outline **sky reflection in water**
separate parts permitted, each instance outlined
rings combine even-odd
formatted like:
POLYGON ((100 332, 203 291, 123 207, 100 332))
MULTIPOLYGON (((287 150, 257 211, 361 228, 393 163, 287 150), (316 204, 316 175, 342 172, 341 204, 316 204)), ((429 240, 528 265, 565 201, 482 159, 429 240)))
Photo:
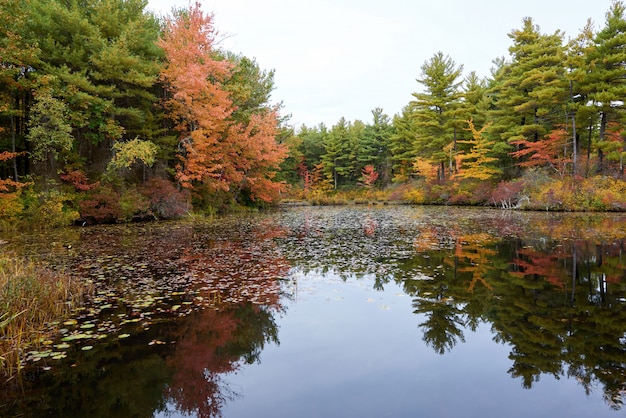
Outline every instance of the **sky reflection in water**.
POLYGON ((622 396, 626 389, 626 353, 622 339, 626 331, 625 216, 524 213, 453 208, 377 207, 297 208, 276 213, 239 216, 206 223, 172 223, 78 229, 40 240, 26 235, 11 243, 62 268, 93 279, 98 292, 92 309, 78 318, 77 329, 85 322, 110 329, 91 351, 82 352, 79 346, 68 350, 68 359, 45 372, 28 373, 32 386, 10 411, 28 416, 151 416, 298 417, 341 416, 586 417, 621 416, 622 396), (61 243, 72 243, 70 252, 61 243))
POLYGON ((519 379, 512 379, 507 370, 512 366, 508 357, 510 345, 494 343, 490 325, 482 322, 475 331, 464 329, 465 342, 441 356, 424 344, 419 326, 424 320, 424 315, 414 315, 410 297, 394 284, 386 285, 384 291, 373 291, 373 279, 355 279, 345 282, 332 274, 310 274, 298 276, 299 291, 297 300, 289 304, 287 314, 278 321, 280 344, 268 346, 262 354, 260 364, 249 366, 227 379, 231 387, 237 388, 242 397, 224 409, 224 417, 385 417, 499 417, 614 416, 597 392, 587 397, 575 380, 544 377, 530 390, 522 389, 519 379))

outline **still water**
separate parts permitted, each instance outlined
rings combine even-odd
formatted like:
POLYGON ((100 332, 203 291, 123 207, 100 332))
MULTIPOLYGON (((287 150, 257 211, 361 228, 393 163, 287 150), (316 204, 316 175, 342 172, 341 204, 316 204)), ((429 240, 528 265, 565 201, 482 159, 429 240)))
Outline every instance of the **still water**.
POLYGON ((590 417, 626 416, 623 400, 626 388, 626 216, 615 214, 589 215, 505 212, 496 210, 431 207, 355 207, 333 208, 303 207, 215 220, 98 227, 5 237, 7 249, 39 258, 56 268, 94 282, 94 296, 88 305, 58 327, 58 337, 31 351, 20 389, 8 385, 0 399, 0 415, 84 417, 451 417, 590 417))

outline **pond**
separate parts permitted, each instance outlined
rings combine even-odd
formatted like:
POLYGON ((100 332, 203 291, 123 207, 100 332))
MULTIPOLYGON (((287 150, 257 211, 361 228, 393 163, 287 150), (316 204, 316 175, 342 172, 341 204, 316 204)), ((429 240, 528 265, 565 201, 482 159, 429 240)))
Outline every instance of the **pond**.
POLYGON ((283 208, 275 212, 240 215, 218 219, 75 228, 43 234, 0 235, 5 249, 41 259, 55 269, 92 281, 95 290, 92 300, 67 321, 57 325, 57 336, 29 352, 20 387, 8 383, 0 396, 0 416, 48 417, 318 417, 322 416, 395 417, 504 417, 622 417, 626 382, 626 214, 523 213, 487 209, 381 206, 283 208))

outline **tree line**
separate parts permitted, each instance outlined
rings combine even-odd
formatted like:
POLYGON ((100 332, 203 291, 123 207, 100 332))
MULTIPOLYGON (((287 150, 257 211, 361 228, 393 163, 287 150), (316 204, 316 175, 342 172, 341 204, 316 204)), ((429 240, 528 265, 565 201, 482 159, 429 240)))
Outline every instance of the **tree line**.
POLYGON ((215 29, 213 16, 202 11, 198 2, 186 9, 173 10, 170 16, 158 17, 145 9, 147 2, 143 0, 0 0, 0 187, 2 202, 0 216, 6 219, 23 212, 35 216, 55 212, 60 223, 79 216, 97 221, 115 221, 138 215, 169 217, 185 213, 192 205, 208 208, 214 200, 225 204, 274 200, 284 189, 284 183, 275 179, 279 164, 287 149, 279 143, 281 124, 278 106, 269 103, 274 84, 274 72, 262 70, 255 60, 216 48, 220 36, 215 29))
POLYGON ((626 81, 626 21, 623 1, 612 2, 603 25, 597 31, 589 20, 577 36, 566 40, 562 31, 544 34, 529 16, 523 19, 521 28, 510 31, 509 57, 497 58, 488 78, 472 72, 463 77, 463 66, 439 51, 423 63, 417 82, 421 88, 401 111, 392 118, 376 107, 369 122, 340 120, 334 126, 292 127, 271 99, 275 72, 261 69, 255 60, 219 48, 213 15, 204 13, 198 3, 161 18, 146 10, 145 0, 0 0, 0 215, 2 219, 28 218, 44 224, 64 224, 74 220, 112 222, 144 217, 175 217, 193 209, 211 212, 239 204, 252 205, 275 201, 290 192, 296 196, 350 189, 404 190, 402 198, 429 203, 490 203, 515 206, 527 199, 550 208, 578 208, 580 201, 569 203, 569 196, 578 195, 582 177, 588 189, 608 189, 611 193, 596 197, 587 209, 626 209, 626 191, 621 180, 626 156, 624 124, 626 81))
MULTIPOLYGON (((623 1, 614 1, 607 12, 604 25, 596 31, 590 19, 575 38, 566 39, 563 32, 543 33, 530 16, 523 19, 521 28, 512 30, 508 35, 511 40, 508 57, 495 58, 489 77, 481 77, 473 71, 463 77, 463 66, 439 51, 423 63, 417 82, 421 88, 412 94, 413 99, 392 119, 379 108, 372 110, 372 122, 338 120, 330 129, 322 124, 314 127, 302 126, 297 133, 297 159, 304 187, 317 184, 318 188, 335 189, 366 183, 375 172, 376 184, 382 187, 419 180, 420 199, 450 203, 443 195, 454 195, 463 201, 463 193, 476 196, 477 202, 486 202, 510 188, 515 189, 522 180, 531 179, 530 183, 546 182, 546 178, 623 178, 626 153, 624 128, 626 81, 626 22, 623 1)), ((617 192, 625 192, 623 184, 616 183, 617 192)))

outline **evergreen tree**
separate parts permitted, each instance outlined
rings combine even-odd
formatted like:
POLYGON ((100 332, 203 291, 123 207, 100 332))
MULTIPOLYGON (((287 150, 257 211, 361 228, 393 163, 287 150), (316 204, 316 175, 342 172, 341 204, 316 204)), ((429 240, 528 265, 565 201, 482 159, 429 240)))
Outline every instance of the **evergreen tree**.
POLYGON ((352 167, 350 159, 351 154, 349 132, 350 125, 343 116, 331 129, 324 139, 324 153, 320 159, 324 165, 324 172, 327 178, 332 180, 334 189, 338 188, 340 177, 346 177, 350 174, 352 167))
POLYGON ((50 86, 53 96, 66 103, 69 109, 68 121, 72 128, 72 134, 77 143, 75 148, 79 157, 86 158, 93 170, 101 172, 110 157, 113 141, 141 136, 151 139, 156 131, 155 126, 154 105, 157 99, 154 90, 160 67, 161 50, 156 46, 159 30, 159 23, 153 15, 144 11, 146 4, 144 0, 108 0, 104 1, 54 0, 33 0, 29 3, 28 14, 29 18, 23 35, 28 42, 39 47, 38 59, 31 64, 37 76, 51 75, 57 84, 50 86))
MULTIPOLYGON (((225 90, 229 92, 231 100, 236 108, 233 112, 232 117, 238 121, 244 123, 249 121, 250 115, 262 113, 271 107, 269 103, 272 91, 274 90, 274 71, 265 71, 260 68, 256 60, 248 58, 244 56, 226 52, 225 59, 233 64, 230 76, 224 83, 225 90)), ((219 52, 215 53, 219 56, 219 52)))
POLYGON ((382 108, 375 108, 372 112, 373 118, 373 122, 365 127, 361 140, 361 153, 357 159, 362 167, 372 165, 379 174, 382 185, 388 184, 391 179, 391 165, 389 144, 393 129, 389 116, 383 113, 382 108))
POLYGON ((319 124, 318 126, 311 128, 302 125, 297 135, 302 140, 300 147, 303 158, 303 163, 310 172, 314 171, 315 166, 321 163, 322 157, 324 153, 324 145, 325 139, 328 134, 327 127, 323 124, 319 124))
POLYGON ((415 99, 411 104, 414 110, 413 115, 416 132, 415 145, 418 156, 426 158, 439 164, 439 180, 445 180, 445 164, 447 160, 451 167, 453 159, 451 153, 455 146, 456 137, 462 119, 459 112, 459 107, 461 95, 459 89, 460 83, 459 78, 464 66, 458 65, 448 56, 444 56, 442 52, 438 52, 429 60, 424 63, 421 68, 421 78, 416 80, 425 87, 423 93, 413 93, 415 99))
POLYGON ((462 100, 460 104, 461 113, 464 123, 468 120, 473 120, 475 125, 480 126, 484 125, 487 121, 486 121, 488 106, 487 93, 487 81, 479 77, 473 70, 465 78, 462 87, 462 100))
POLYGON ((361 161, 366 151, 362 148, 363 138, 367 126, 361 120, 356 120, 348 125, 348 130, 349 154, 347 164, 348 178, 350 182, 357 180, 361 175, 362 170, 365 165, 361 161))
POLYGON ((623 171, 623 160, 626 155, 621 138, 613 138, 607 135, 610 121, 623 122, 624 108, 624 99, 626 95, 626 24, 625 7, 622 1, 614 1, 606 15, 605 27, 595 35, 594 40, 595 48, 591 49, 587 55, 587 63, 590 68, 588 75, 589 98, 597 108, 599 112, 599 136, 596 146, 598 153, 598 170, 602 172, 604 155, 610 154, 611 159, 622 161, 621 167, 623 171))
POLYGON ((26 32, 25 26, 29 19, 27 10, 23 7, 24 3, 11 0, 0 0, 0 149, 10 151, 14 157, 0 160, 9 164, 2 172, 2 176, 11 176, 14 181, 18 181, 21 174, 25 174, 25 164, 19 164, 19 161, 25 162, 25 158, 19 156, 18 152, 27 150, 27 145, 24 141, 27 129, 26 122, 27 109, 30 97, 29 93, 32 83, 30 75, 33 69, 32 65, 39 51, 35 44, 29 42, 23 37, 26 32), (18 165, 21 165, 22 169, 18 169, 18 165))
POLYGON ((393 179, 397 181, 405 181, 409 179, 412 174, 414 161, 417 156, 417 151, 414 145, 416 134, 414 111, 411 105, 407 105, 402 110, 402 114, 394 116, 393 123, 393 132, 389 139, 389 148, 391 156, 392 165, 393 179))
POLYGON ((511 55, 511 62, 505 64, 497 71, 493 86, 490 90, 493 108, 488 118, 494 122, 491 131, 499 140, 510 143, 518 140, 539 141, 558 124, 565 123, 565 106, 568 96, 567 82, 563 62, 565 58, 561 31, 557 31, 551 35, 542 34, 538 26, 534 24, 531 18, 524 18, 522 29, 513 30, 509 35, 514 44, 508 49, 511 55))
POLYGON ((572 172, 577 174, 578 160, 578 153, 582 139, 586 141, 587 157, 587 163, 590 159, 592 139, 596 117, 595 106, 589 105, 590 85, 588 81, 588 75, 590 68, 587 62, 587 58, 592 52, 595 47, 593 43, 593 27, 590 19, 577 36, 568 43, 566 67, 567 65, 567 78, 569 82, 569 99, 567 109, 568 120, 571 126, 572 158, 572 172), (580 136, 583 131, 587 135, 580 136))

